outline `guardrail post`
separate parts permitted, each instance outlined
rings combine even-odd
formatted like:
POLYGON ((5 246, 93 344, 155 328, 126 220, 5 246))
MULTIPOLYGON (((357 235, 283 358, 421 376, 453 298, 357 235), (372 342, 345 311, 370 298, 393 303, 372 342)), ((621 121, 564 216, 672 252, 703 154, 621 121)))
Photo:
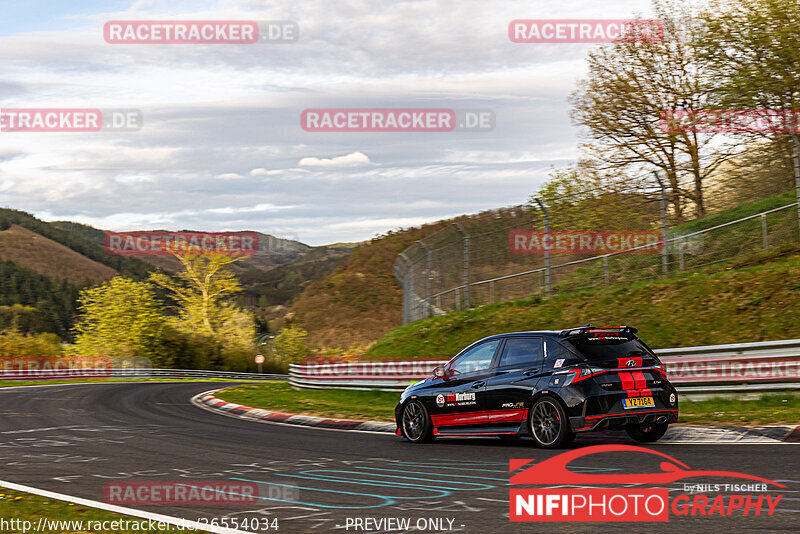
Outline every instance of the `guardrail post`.
POLYGON ((470 288, 470 236, 460 223, 452 223, 462 235, 464 248, 463 250, 464 270, 464 288, 465 305, 466 309, 471 309, 470 288))
POLYGON ((679 256, 679 267, 680 271, 685 270, 685 241, 682 237, 678 242, 679 256))
POLYGON ((489 284, 490 302, 490 303, 494 303, 495 301, 495 283, 493 279, 489 284))
MULTIPOLYGON (((547 297, 550 297, 552 293, 551 276, 551 262, 549 249, 545 248, 544 260, 545 264, 545 282, 544 284, 547 297)), ((535 200, 544 214, 544 219, 545 235, 543 239, 547 238, 550 233, 550 225, 549 212, 540 199, 536 198, 535 200)))
POLYGON ((460 299, 461 297, 460 293, 459 288, 455 288, 455 307, 457 311, 461 311, 461 303, 460 299))
POLYGON ((764 250, 768 249, 768 237, 767 218, 766 214, 761 213, 761 217, 762 240, 764 250))

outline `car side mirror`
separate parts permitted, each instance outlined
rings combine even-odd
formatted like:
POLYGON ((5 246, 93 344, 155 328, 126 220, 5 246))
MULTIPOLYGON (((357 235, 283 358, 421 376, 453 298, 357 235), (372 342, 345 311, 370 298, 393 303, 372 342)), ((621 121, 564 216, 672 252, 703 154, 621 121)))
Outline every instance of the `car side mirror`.
POLYGON ((446 375, 445 367, 443 366, 438 366, 433 369, 433 375, 438 378, 444 378, 446 375))

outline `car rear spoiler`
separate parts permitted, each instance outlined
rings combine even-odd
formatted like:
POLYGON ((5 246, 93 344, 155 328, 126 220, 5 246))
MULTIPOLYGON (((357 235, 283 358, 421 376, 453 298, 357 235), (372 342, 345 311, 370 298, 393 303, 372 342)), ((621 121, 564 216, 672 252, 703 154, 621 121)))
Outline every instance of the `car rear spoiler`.
POLYGON ((560 332, 560 336, 567 338, 581 336, 586 336, 594 338, 603 338, 612 336, 617 337, 634 338, 639 329, 627 326, 611 327, 593 327, 588 324, 580 327, 564 330, 560 332))

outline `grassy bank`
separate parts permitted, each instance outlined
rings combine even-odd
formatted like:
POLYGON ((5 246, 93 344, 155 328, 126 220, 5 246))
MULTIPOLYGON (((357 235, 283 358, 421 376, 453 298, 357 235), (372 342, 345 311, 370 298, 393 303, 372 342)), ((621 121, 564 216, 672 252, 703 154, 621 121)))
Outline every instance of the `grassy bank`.
POLYGON ((800 323, 796 319, 800 303, 800 255, 796 249, 752 257, 745 263, 731 264, 721 272, 687 274, 681 277, 619 285, 555 296, 547 300, 539 298, 494 304, 415 322, 392 330, 369 349, 367 358, 384 358, 424 355, 451 356, 470 343, 489 335, 506 332, 542 329, 561 329, 588 323, 595 325, 632 325, 639 329, 641 338, 654 348, 674 347, 784 339, 800 337, 800 323))
POLYGON ((297 390, 290 387, 288 383, 274 382, 267 384, 235 386, 219 392, 216 397, 235 403, 281 412, 310 415, 331 418, 379 421, 394 421, 394 408, 399 399, 399 393, 374 390, 369 391, 333 390, 297 390))
MULTIPOLYGON (((38 532, 63 534, 106 533, 110 532, 121 533, 168 533, 189 532, 175 529, 160 530, 148 528, 148 521, 139 518, 112 513, 97 509, 22 492, 7 489, 0 487, 0 517, 6 521, 17 520, 16 525, 28 520, 28 532, 35 531, 41 518, 45 521, 61 521, 61 525, 50 524, 50 528, 46 528, 44 523, 38 532), (111 528, 114 521, 137 521, 142 528, 125 529, 121 528, 111 528), (81 529, 74 523, 68 526, 62 522, 84 521, 81 529), (106 523, 107 529, 94 528, 94 522, 106 523)), ((25 532, 23 526, 7 530, 11 532, 25 532)), ((131 524, 119 523, 115 526, 134 526, 131 524)))
MULTIPOLYGON (((399 393, 379 391, 322 390, 294 390, 286 383, 270 383, 266 384, 237 386, 220 391, 216 396, 226 401, 274 411, 334 418, 394 422, 394 408, 399 398, 399 393)), ((680 405, 680 423, 722 425, 800 424, 800 395, 794 394, 779 395, 764 395, 758 400, 745 401, 733 399, 718 398, 694 402, 682 401, 680 405)))

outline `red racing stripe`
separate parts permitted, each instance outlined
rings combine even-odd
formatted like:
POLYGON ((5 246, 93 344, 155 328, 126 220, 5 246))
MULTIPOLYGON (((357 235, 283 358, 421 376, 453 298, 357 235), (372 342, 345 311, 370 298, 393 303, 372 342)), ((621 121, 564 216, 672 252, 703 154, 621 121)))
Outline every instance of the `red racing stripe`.
POLYGON ((619 372, 619 376, 621 380, 622 389, 623 389, 630 393, 631 390, 635 389, 635 384, 633 379, 631 373, 627 372, 619 372))
POLYGON ((647 381, 642 371, 636 371, 631 374, 635 384, 635 389, 639 390, 643 389, 647 387, 647 381))
POLYGON ((464 425, 470 425, 497 422, 520 422, 526 419, 527 409, 510 409, 507 410, 483 411, 433 415, 431 417, 434 426, 440 427, 464 425))

